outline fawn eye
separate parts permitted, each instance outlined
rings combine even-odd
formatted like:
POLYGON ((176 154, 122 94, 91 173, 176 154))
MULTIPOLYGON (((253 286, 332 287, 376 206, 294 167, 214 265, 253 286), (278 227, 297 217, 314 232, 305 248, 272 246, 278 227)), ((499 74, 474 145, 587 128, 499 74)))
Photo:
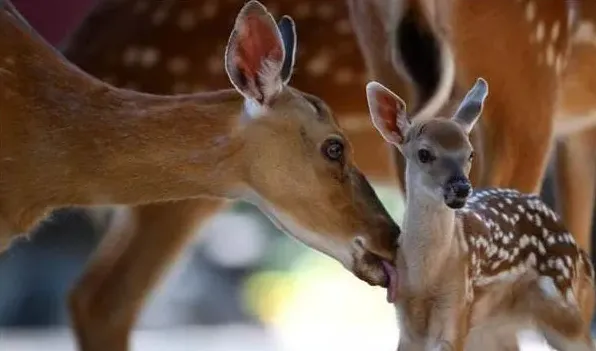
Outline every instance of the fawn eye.
POLYGON ((473 151, 472 151, 469 156, 468 160, 471 161, 472 161, 475 156, 475 152, 473 151))
POLYGON ((344 154, 344 147, 343 143, 339 140, 335 138, 329 138, 322 144, 321 150, 324 156, 331 161, 342 161, 344 154))
POLYGON ((418 152, 418 157, 420 162, 423 163, 427 163, 433 161, 435 158, 428 149, 420 149, 418 152))

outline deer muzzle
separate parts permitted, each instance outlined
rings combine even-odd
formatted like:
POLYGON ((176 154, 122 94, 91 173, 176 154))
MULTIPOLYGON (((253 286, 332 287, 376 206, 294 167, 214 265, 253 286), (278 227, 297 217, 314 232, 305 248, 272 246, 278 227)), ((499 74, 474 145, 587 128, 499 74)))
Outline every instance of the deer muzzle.
POLYGON ((472 187, 469 179, 462 174, 456 174, 448 179, 444 186, 444 194, 445 204, 449 207, 455 209, 462 208, 465 204, 468 198, 472 191, 472 187))

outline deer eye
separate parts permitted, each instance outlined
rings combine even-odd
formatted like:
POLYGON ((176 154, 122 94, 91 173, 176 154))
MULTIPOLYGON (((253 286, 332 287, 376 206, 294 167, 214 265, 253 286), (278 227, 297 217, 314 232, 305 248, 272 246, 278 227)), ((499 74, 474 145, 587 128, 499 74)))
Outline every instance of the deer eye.
POLYGON ((472 151, 469 156, 468 160, 471 162, 475 156, 475 152, 473 151, 472 151))
POLYGON ((418 152, 418 158, 421 163, 427 163, 433 161, 435 158, 428 149, 420 149, 418 152))
POLYGON ((339 161, 343 160, 344 152, 344 147, 343 143, 339 140, 335 138, 326 139, 322 145, 321 150, 323 154, 328 160, 333 161, 339 161))

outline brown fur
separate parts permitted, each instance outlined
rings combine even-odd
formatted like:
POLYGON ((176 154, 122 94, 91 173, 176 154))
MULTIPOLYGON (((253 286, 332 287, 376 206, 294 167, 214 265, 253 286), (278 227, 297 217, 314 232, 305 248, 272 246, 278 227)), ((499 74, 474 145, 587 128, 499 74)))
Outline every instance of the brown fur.
MULTIPOLYGON (((69 40, 64 55, 84 70, 114 85, 145 92, 178 94, 227 88, 229 83, 220 61, 224 51, 229 30, 245 0, 208 1, 204 0, 172 0, 168 2, 140 2, 136 0, 104 0, 95 8, 69 40), (156 61, 151 60, 153 51, 157 53, 156 61)), ((300 48, 297 52, 296 72, 292 79, 292 86, 320 97, 328 103, 335 112, 339 123, 354 145, 354 160, 366 176, 374 181, 395 184, 393 168, 388 159, 389 153, 384 143, 369 123, 362 88, 366 84, 367 74, 362 56, 350 25, 347 5, 343 1, 323 2, 316 0, 265 0, 265 4, 274 16, 289 15, 296 21, 300 48), (324 36, 317 28, 328 28, 324 36), (370 154, 379 155, 371 159, 370 154)))
MULTIPOLYGON (((558 201, 564 220, 582 248, 590 251, 592 217, 596 184, 596 157, 594 143, 596 99, 594 95, 596 76, 592 63, 596 57, 596 49, 590 40, 575 40, 582 24, 596 24, 596 4, 590 0, 563 0, 477 1, 455 0, 449 1, 405 0, 399 1, 349 0, 352 22, 371 77, 395 91, 417 110, 425 106, 417 98, 417 88, 421 82, 411 81, 402 63, 392 35, 396 32, 399 22, 398 14, 411 7, 417 9, 410 17, 423 30, 430 28, 429 34, 438 42, 446 44, 454 54, 455 72, 454 86, 449 99, 437 108, 447 111, 477 76, 485 77, 491 83, 492 92, 487 102, 483 119, 477 126, 471 136, 477 155, 471 174, 472 183, 478 187, 500 187, 517 189, 523 192, 537 192, 540 188, 548 158, 555 137, 560 139, 556 157, 557 186, 559 190, 558 201), (578 10, 577 22, 567 25, 568 4, 576 6, 578 10), (543 26, 543 38, 539 43, 536 36, 538 23, 543 26), (532 21, 527 19, 530 5, 534 7, 532 21), (558 23, 557 37, 553 39, 554 23, 558 23), (548 57, 550 49, 553 56, 551 64, 548 57), (386 30, 382 32, 374 29, 385 26, 386 30)), ((396 152, 395 160, 402 190, 405 166, 403 158, 396 152)), ((433 115, 448 115, 437 110, 433 115)))
MULTIPOLYGON (((139 237, 121 234, 138 224, 127 220, 114 230, 122 233, 112 238, 126 238, 126 242, 109 240, 99 251, 73 299, 74 319, 80 346, 85 350, 127 350, 129 333, 146 292, 189 236, 195 214, 206 218, 220 207, 224 199, 243 198, 254 201, 278 223, 307 244, 335 257, 361 278, 373 285, 386 285, 386 276, 381 266, 381 259, 393 260, 399 231, 360 172, 353 164, 350 144, 337 125, 329 108, 318 98, 284 86, 262 116, 249 116, 243 106, 244 98, 235 90, 176 96, 149 95, 116 88, 92 78, 68 63, 26 28, 11 5, 0 13, 0 71, 2 118, 0 161, 0 240, 7 243, 11 236, 27 231, 53 209, 66 206, 131 205, 201 197, 195 205, 186 200, 170 207, 180 214, 165 221, 157 215, 166 205, 153 205, 140 208, 139 237), (329 137, 344 143, 344 157, 335 162, 324 157, 321 147, 329 137)), ((247 50, 242 56, 249 64, 254 58, 245 42, 231 42, 247 50)), ((240 22, 239 28, 260 32, 265 28, 240 22)), ((240 12, 252 18, 253 12, 240 12)))
POLYGON ((577 246, 561 219, 536 196, 508 189, 483 189, 471 196, 463 187, 468 185, 471 159, 460 155, 469 155, 471 147, 468 133, 479 118, 488 90, 487 82, 479 78, 452 117, 408 121, 403 100, 378 83, 368 83, 367 92, 372 119, 384 138, 397 146, 406 159, 406 179, 407 201, 397 265, 400 279, 400 299, 396 303, 403 330, 399 350, 437 350, 518 349, 513 342, 503 343, 503 338, 514 339, 519 329, 536 327, 552 346, 560 350, 595 350, 590 337, 590 324, 594 307, 594 270, 585 252, 577 246), (381 119, 388 120, 390 113, 394 113, 394 123, 388 127, 374 122, 381 119), (389 99, 378 99, 377 96, 393 97, 393 101, 385 102, 388 106, 401 106, 394 110, 378 105, 389 99), (405 140, 392 136, 406 133, 405 140))

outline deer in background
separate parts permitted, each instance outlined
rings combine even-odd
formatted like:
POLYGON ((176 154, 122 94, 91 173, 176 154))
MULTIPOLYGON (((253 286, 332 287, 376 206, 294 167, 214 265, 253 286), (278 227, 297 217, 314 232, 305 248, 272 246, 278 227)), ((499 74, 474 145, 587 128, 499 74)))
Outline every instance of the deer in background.
MULTIPOLYGON (((294 64, 296 35, 293 21, 288 16, 281 20, 278 28, 265 7, 256 1, 250 1, 240 10, 225 52, 225 69, 234 88, 208 93, 173 96, 160 96, 119 89, 91 77, 71 65, 31 30, 9 2, 0 15, 0 49, 2 125, 0 132, 0 237, 5 244, 15 235, 29 230, 50 210, 67 206, 134 205, 205 196, 204 213, 214 210, 226 199, 245 199, 257 205, 282 230, 308 245, 336 259, 357 276, 372 285, 395 287, 395 276, 389 264, 394 258, 399 230, 383 207, 365 178, 353 164, 350 143, 338 126, 330 109, 322 100, 288 86, 294 64)), ((82 350, 127 350, 130 331, 148 288, 183 242, 183 238, 163 235, 126 238, 111 236, 106 239, 96 258, 126 252, 114 265, 92 264, 72 300, 73 318, 79 345, 82 350)))
MULTIPOLYGON (((89 16, 69 41, 64 52, 66 57, 87 72, 115 85, 152 93, 181 94, 228 87, 229 83, 221 58, 225 48, 229 29, 234 23, 236 12, 245 0, 213 1, 195 0, 150 2, 146 1, 120 0, 102 2, 89 16), (195 45, 198 37, 202 45, 195 45)), ((206 219, 226 205, 225 201, 202 198, 118 209, 104 240, 71 296, 72 312, 86 317, 75 323, 80 334, 99 335, 114 335, 122 342, 126 341, 147 291, 156 283, 180 249, 206 219), (120 315, 122 321, 119 325, 109 324, 113 315, 120 315), (102 299, 101 308, 93 302, 102 299), (128 238, 125 244, 120 238, 128 238)), ((369 124, 365 97, 361 89, 366 83, 364 67, 356 41, 351 31, 346 4, 315 1, 274 0, 265 2, 271 13, 289 13, 302 28, 315 28, 332 24, 334 39, 309 29, 301 35, 300 49, 296 50, 297 61, 292 85, 323 97, 337 114, 338 120, 351 142, 355 162, 367 177, 383 181, 392 179, 384 142, 369 124), (384 155, 371 159, 370 154, 384 155), (329 48, 330 40, 334 42, 333 50, 329 48)))
MULTIPOLYGON (((352 22, 371 77, 406 98, 414 118, 438 115, 451 115, 475 77, 482 76, 491 82, 492 92, 487 101, 484 116, 471 133, 471 140, 478 155, 470 173, 474 186, 515 188, 523 192, 537 192, 542 182, 549 154, 556 139, 561 144, 555 149, 558 199, 563 219, 582 248, 590 250, 590 233, 594 204, 596 173, 594 136, 596 124, 596 72, 592 64, 596 58, 596 4, 589 0, 507 0, 479 1, 463 0, 443 1, 421 0, 348 0, 352 22)), ((395 157, 399 174, 403 175, 405 167, 403 158, 396 150, 395 157)))
POLYGON ((386 141, 395 145, 405 158, 406 207, 400 240, 400 254, 397 259, 399 286, 397 307, 402 325, 399 350, 517 350, 516 331, 536 326, 543 333, 549 344, 559 350, 595 350, 589 329, 594 307, 594 271, 587 254, 577 246, 560 218, 535 195, 524 194, 512 189, 490 188, 473 193, 469 175, 474 153, 469 134, 480 117, 488 91, 487 82, 480 77, 450 118, 408 118, 404 101, 378 82, 370 82, 366 89, 372 121, 386 141))
MULTIPOLYGON (((170 0, 157 2, 138 0, 102 0, 66 42, 64 52, 67 58, 89 73, 116 86, 152 93, 166 94, 178 94, 226 88, 229 84, 220 58, 225 48, 229 27, 233 25, 238 10, 246 0, 170 0), (195 45, 197 38, 201 39, 201 45, 195 45)), ((301 46, 297 51, 296 69, 292 79, 293 86, 323 98, 337 114, 339 123, 353 143, 355 160, 366 176, 374 181, 395 184, 393 169, 388 161, 389 155, 384 142, 369 125, 365 99, 361 89, 367 83, 365 67, 350 24, 347 5, 343 2, 332 3, 313 0, 266 0, 265 4, 274 16, 284 14, 291 16, 301 30, 301 46), (323 36, 315 29, 325 25, 330 30, 323 36), (370 153, 386 156, 373 159, 369 158, 370 153), (333 49, 328 45, 334 43, 333 49)))

